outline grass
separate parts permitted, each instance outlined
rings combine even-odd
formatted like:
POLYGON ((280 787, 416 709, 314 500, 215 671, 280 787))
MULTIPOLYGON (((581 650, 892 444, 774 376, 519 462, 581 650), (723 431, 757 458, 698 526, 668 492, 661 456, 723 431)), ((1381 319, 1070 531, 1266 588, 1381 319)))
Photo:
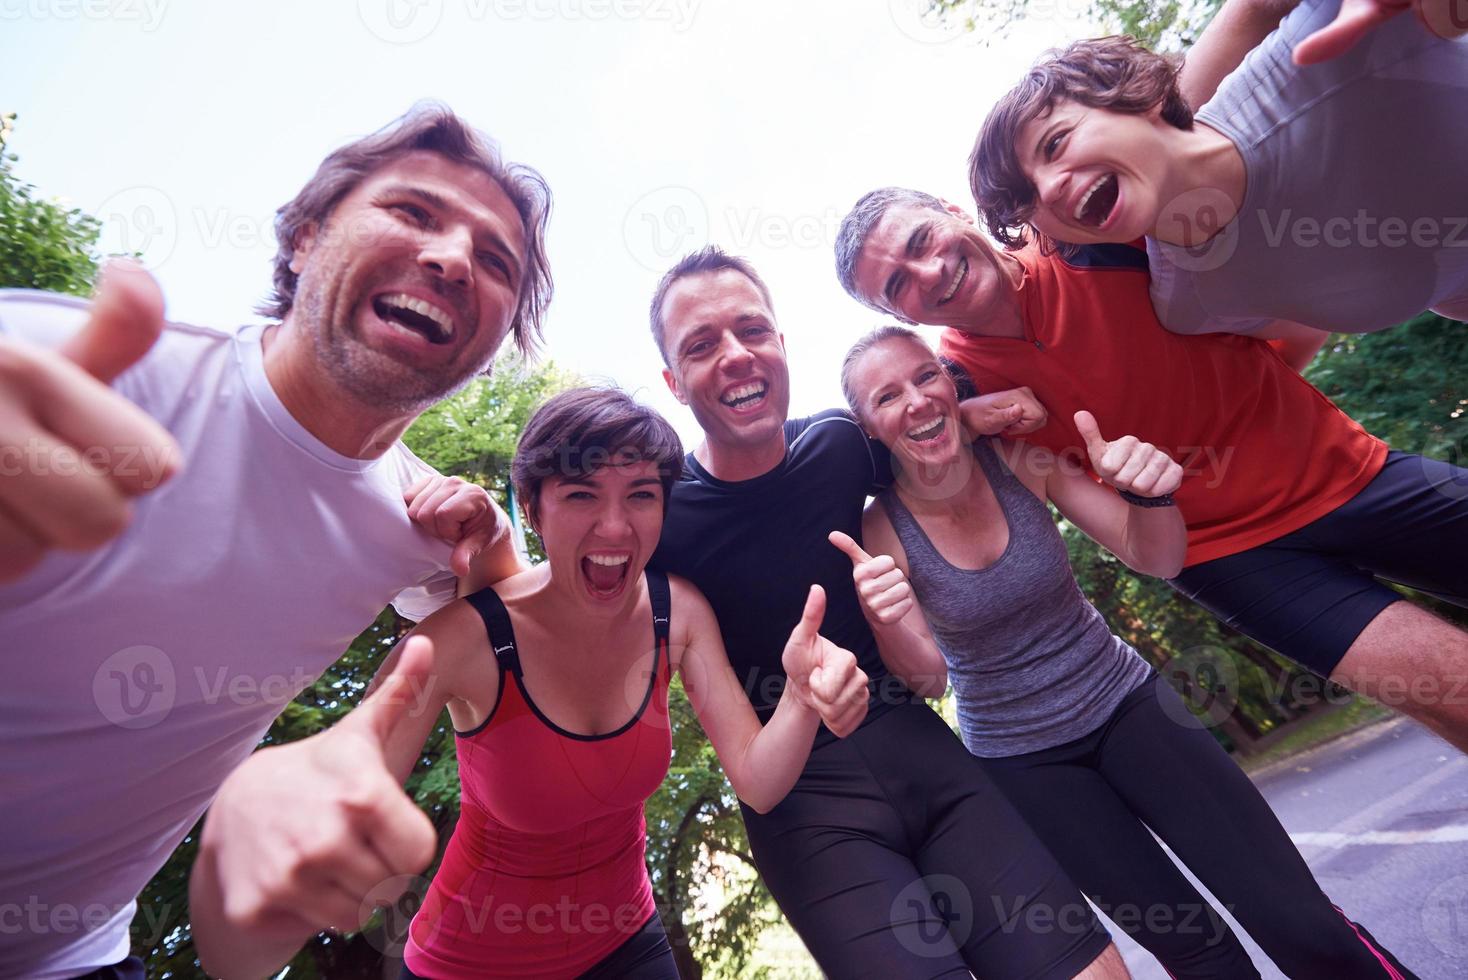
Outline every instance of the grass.
POLYGON ((1348 704, 1338 709, 1320 712, 1304 721, 1261 752, 1238 760, 1244 771, 1252 773, 1347 734, 1393 716, 1392 710, 1364 698, 1356 697, 1348 704))

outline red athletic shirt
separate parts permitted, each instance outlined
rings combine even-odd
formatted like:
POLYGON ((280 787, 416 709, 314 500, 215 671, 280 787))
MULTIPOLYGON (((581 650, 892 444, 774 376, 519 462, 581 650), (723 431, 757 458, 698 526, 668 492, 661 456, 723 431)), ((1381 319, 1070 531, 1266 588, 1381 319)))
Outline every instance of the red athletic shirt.
POLYGON ((1026 270, 1019 292, 1025 339, 978 336, 947 328, 942 335, 941 352, 967 370, 982 392, 1028 385, 1049 411, 1048 425, 1025 439, 1090 465, 1072 415, 1081 408, 1093 412, 1106 439, 1134 435, 1167 451, 1184 467, 1186 476, 1176 498, 1188 528, 1187 566, 1226 556, 1267 543, 1325 515, 1357 494, 1382 468, 1388 449, 1290 368, 1266 342, 1236 334, 1176 335, 1160 326, 1151 304, 1145 253, 1131 245, 1090 246, 1071 259, 1042 255, 1032 248, 1014 253, 1026 270))
MULTIPOLYGON (((628 690, 644 698, 633 719, 616 733, 591 737, 563 731, 539 711, 526 689, 515 649, 506 647, 502 629, 490 633, 501 664, 499 701, 483 726, 456 739, 461 788, 461 813, 440 867, 410 927, 404 962, 415 975, 427 978, 574 977, 591 968, 634 935, 657 911, 645 864, 644 803, 665 777, 672 753, 666 696, 670 673, 665 631, 659 638, 652 678, 628 680, 628 690)), ((484 592, 469 599, 480 608, 484 592)))

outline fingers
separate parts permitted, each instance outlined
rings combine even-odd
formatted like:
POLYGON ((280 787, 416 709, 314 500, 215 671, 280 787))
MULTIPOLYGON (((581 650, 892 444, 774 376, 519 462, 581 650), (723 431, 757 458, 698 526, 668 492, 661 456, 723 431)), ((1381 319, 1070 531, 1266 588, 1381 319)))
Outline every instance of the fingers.
POLYGON ((810 682, 812 701, 824 724, 835 734, 842 737, 854 730, 865 716, 868 702, 867 675, 857 667, 854 655, 822 638, 822 669, 812 672, 810 682))
POLYGON ((108 383, 143 357, 159 337, 163 325, 164 303, 162 293, 153 277, 132 260, 118 259, 109 263, 103 271, 86 326, 60 349, 65 356, 100 381, 108 383))
POLYGON ((433 680, 434 650, 432 641, 421 635, 408 636, 393 671, 361 705, 347 715, 336 728, 369 733, 379 744, 385 743, 397 726, 412 713, 427 709, 433 680))
POLYGON ((1319 63, 1340 56, 1360 42, 1372 29, 1406 9, 1406 4, 1388 5, 1372 0, 1344 0, 1335 21, 1301 41, 1293 51, 1294 64, 1304 66, 1319 63))
MULTIPOLYGON (((437 848, 437 835, 430 818, 399 790, 396 796, 390 798, 390 805, 375 808, 370 815, 366 829, 373 851, 394 875, 415 874, 425 869, 433 859, 437 848)), ((359 896, 366 894, 368 888, 354 891, 359 896)))
POLYGON ((1083 410, 1075 413, 1074 422, 1081 436, 1085 442, 1088 451, 1094 460, 1098 454, 1105 454, 1108 444, 1102 436, 1094 416, 1088 411, 1083 410))
POLYGON ((850 535, 838 530, 832 530, 828 536, 828 540, 852 561, 854 566, 859 565, 864 562, 870 561, 872 557, 861 548, 850 535))

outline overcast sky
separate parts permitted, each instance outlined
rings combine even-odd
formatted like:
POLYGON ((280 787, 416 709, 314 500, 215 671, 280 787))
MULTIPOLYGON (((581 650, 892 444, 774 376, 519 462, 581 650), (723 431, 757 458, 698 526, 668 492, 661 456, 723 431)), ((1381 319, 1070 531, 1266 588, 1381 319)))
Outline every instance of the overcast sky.
POLYGON ((164 285, 171 319, 220 325, 245 322, 269 285, 272 211, 295 193, 329 149, 392 120, 418 98, 439 98, 499 141, 508 157, 540 168, 556 195, 548 243, 557 286, 547 325, 547 356, 588 377, 614 379, 664 411, 688 439, 697 432, 690 415, 665 393, 646 323, 646 303, 661 272, 681 254, 710 240, 751 259, 769 282, 791 359, 794 414, 838 404, 840 354, 877 317, 844 295, 833 273, 832 244, 840 219, 862 192, 889 183, 915 186, 970 205, 963 163, 986 109, 1043 49, 1091 32, 1073 15, 1081 0, 1033 0, 1040 17, 993 42, 925 20, 922 0, 347 0, 230 3, 199 0, 0 0, 0 110, 19 112, 13 145, 21 178, 106 220, 105 248, 139 250, 164 285))

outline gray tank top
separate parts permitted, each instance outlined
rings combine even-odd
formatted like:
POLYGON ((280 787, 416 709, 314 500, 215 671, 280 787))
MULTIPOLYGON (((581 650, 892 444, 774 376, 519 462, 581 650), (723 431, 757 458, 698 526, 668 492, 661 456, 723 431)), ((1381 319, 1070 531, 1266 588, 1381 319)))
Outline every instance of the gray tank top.
POLYGON ((1080 738, 1102 726, 1123 699, 1149 676, 1150 667, 1133 648, 1111 633, 1101 614, 1084 598, 1070 568, 1066 547, 1045 503, 1028 490, 1000 459, 990 438, 974 442, 973 451, 996 496, 1010 531, 1007 547, 994 564, 979 570, 958 569, 942 557, 892 487, 879 497, 906 552, 912 586, 947 664, 956 696, 962 737, 969 750, 980 757, 1005 757, 1042 750, 1080 738))

